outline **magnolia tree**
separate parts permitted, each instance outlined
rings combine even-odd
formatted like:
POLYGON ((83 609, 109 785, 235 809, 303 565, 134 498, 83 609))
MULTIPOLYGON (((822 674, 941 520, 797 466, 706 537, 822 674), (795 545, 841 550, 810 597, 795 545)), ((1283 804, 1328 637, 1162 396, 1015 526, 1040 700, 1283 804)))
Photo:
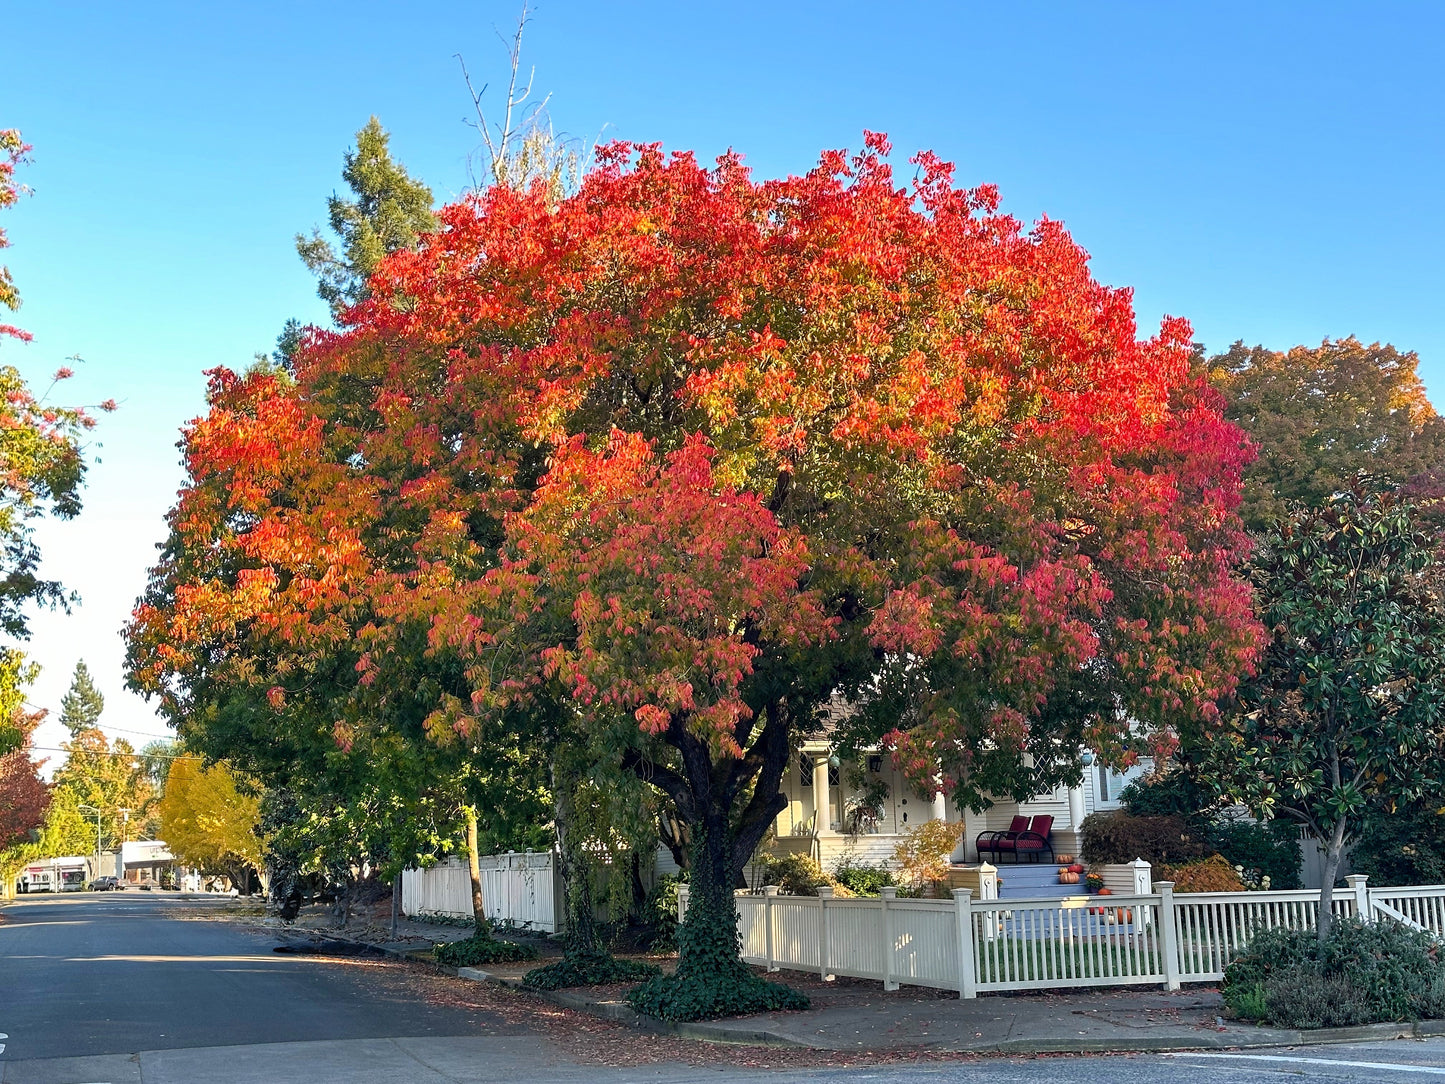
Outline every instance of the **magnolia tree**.
POLYGON ((1270 633, 1256 679, 1246 684, 1230 726, 1216 730, 1206 769, 1227 797, 1244 802, 1258 815, 1287 817, 1304 827, 1322 846, 1324 859, 1318 933, 1323 943, 1332 922, 1331 897, 1346 845, 1356 836, 1369 809, 1401 810, 1445 804, 1438 765, 1445 748, 1445 619, 1438 540, 1418 524, 1413 507, 1392 497, 1347 494, 1314 509, 1298 509, 1263 537, 1253 570, 1262 620, 1270 633))
POLYGON ((389 700, 431 696, 424 727, 432 741, 468 744, 482 768, 509 743, 563 742, 660 790, 691 834, 693 888, 677 974, 641 987, 633 1004, 664 1017, 698 1017, 797 1002, 788 991, 753 978, 739 961, 731 889, 784 802, 780 785, 797 743, 836 697, 853 702, 853 739, 884 742, 919 785, 974 806, 1076 780, 1081 743, 1122 761, 1139 735, 1207 727, 1250 664, 1258 639, 1247 588, 1231 571, 1245 546, 1235 511, 1248 447, 1209 389, 1189 375, 1189 326, 1171 318, 1152 339, 1138 339, 1129 294, 1092 281, 1084 252, 1052 221, 1027 231, 999 211, 995 190, 955 188, 950 165, 922 153, 911 187, 894 183, 885 138, 871 134, 857 157, 830 151, 806 176, 759 182, 731 155, 711 167, 652 146, 613 144, 571 197, 497 187, 441 211, 439 231, 383 262, 339 333, 312 335, 289 376, 217 374, 217 405, 192 433, 234 431, 206 455, 208 518, 193 566, 172 565, 168 589, 137 611, 138 672, 152 687, 183 696, 189 667, 232 667, 235 679, 289 698, 315 669, 314 641, 356 665, 324 667, 338 739, 385 725, 389 700), (232 655, 194 647, 258 634, 276 646, 232 655))

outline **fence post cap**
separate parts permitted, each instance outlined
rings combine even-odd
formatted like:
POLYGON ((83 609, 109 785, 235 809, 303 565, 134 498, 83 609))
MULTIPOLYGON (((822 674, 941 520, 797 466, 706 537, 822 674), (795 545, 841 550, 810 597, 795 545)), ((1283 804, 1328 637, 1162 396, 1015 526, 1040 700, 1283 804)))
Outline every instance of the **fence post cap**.
POLYGON ((776 885, 764 886, 764 896, 774 896, 778 895, 780 888, 776 885))
POLYGON ((1156 893, 1163 893, 1172 894, 1175 886, 1175 881, 1154 881, 1153 888, 1156 893))
POLYGON ((830 886, 821 886, 816 889, 817 897, 824 899, 831 899, 834 895, 834 889, 830 886))
POLYGON ((980 874, 993 874, 998 872, 997 867, 987 862, 983 862, 977 867, 980 874))
POLYGON ((1345 877, 1346 884, 1352 888, 1362 885, 1367 881, 1367 875, 1359 874, 1353 874, 1345 877))
POLYGON ((973 890, 964 886, 963 888, 953 888, 952 895, 956 901, 963 900, 967 900, 971 898, 973 890))
POLYGON ((885 900, 897 898, 897 886, 885 886, 880 889, 880 897, 885 900))
POLYGON ((1151 863, 1139 857, 1134 860, 1130 865, 1135 868, 1151 868, 1151 863))

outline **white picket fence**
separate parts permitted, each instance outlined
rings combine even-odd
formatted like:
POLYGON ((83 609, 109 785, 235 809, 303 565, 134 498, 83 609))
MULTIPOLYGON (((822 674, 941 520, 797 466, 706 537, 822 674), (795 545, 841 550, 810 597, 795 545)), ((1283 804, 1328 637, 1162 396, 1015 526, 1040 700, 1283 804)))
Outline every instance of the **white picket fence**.
MULTIPOLYGON (((551 933, 557 932, 565 898, 553 852, 510 852, 479 858, 484 907, 491 922, 551 933)), ((472 914, 470 875, 466 862, 456 857, 425 869, 408 869, 402 874, 402 909, 406 914, 470 918, 472 914)))
MULTIPOLYGON (((816 897, 781 896, 773 886, 758 894, 740 892, 736 898, 743 958, 772 970, 784 968, 880 980, 888 990, 906 984, 957 990, 966 998, 982 992, 1155 983, 1174 990, 1183 982, 1219 981, 1229 961, 1260 930, 1283 927, 1304 930, 1316 924, 1321 895, 1317 890, 1175 894, 1171 882, 1156 882, 1152 893, 1025 900, 974 900, 971 889, 956 889, 949 899, 898 899, 894 888, 885 888, 878 898, 834 898, 829 888, 816 897)), ((1364 876, 1353 876, 1334 896, 1332 909, 1337 916, 1364 915, 1401 922, 1445 937, 1445 885, 1369 890, 1364 876)), ((679 890, 679 919, 686 917, 687 891, 679 890)))

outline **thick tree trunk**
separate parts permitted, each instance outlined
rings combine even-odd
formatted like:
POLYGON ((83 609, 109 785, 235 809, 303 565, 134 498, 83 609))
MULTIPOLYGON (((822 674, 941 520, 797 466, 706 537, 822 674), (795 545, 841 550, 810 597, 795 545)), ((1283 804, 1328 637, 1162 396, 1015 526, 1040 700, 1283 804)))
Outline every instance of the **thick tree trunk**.
POLYGON ((715 813, 701 825, 694 826, 691 854, 692 861, 687 913, 679 934, 679 958, 677 973, 680 978, 696 978, 708 984, 720 984, 747 970, 741 959, 737 915, 734 899, 731 854, 725 817, 715 813))
POLYGON ((1322 841, 1324 845, 1324 864, 1322 872, 1322 884, 1319 913, 1317 923, 1317 934, 1319 943, 1322 948, 1329 935, 1333 920, 1332 905, 1335 881, 1342 863, 1346 822, 1341 817, 1334 826, 1328 837, 1322 841))
POLYGON ((468 806, 463 809, 466 827, 466 839, 471 890, 471 898, 476 937, 489 937, 491 932, 490 923, 486 916, 480 873, 477 817, 474 809, 468 806))
POLYGON ((679 975, 691 975, 710 985, 727 973, 746 969, 740 959, 733 891, 742 881, 742 872, 774 819, 787 805, 780 789, 790 752, 787 706, 775 702, 762 713, 763 731, 752 741, 757 719, 743 721, 735 737, 748 753, 741 759, 715 760, 706 743, 687 729, 683 718, 673 719, 666 739, 680 753, 680 774, 634 757, 623 761, 670 796, 691 837, 688 853, 691 878, 688 913, 679 936, 679 975), (751 795, 742 802, 751 783, 751 795))

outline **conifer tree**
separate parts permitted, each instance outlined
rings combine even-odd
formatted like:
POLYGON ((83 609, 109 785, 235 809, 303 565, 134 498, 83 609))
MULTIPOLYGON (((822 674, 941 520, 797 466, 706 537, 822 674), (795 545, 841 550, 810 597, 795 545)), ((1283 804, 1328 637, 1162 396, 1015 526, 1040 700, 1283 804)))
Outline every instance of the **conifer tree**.
POLYGON ((104 709, 104 698, 95 685, 84 661, 80 660, 76 665, 70 688, 61 701, 61 720, 74 738, 84 731, 95 727, 104 709))
POLYGON ((298 233, 295 244, 302 260, 318 279, 318 293, 336 312, 367 297, 367 279, 385 255, 403 249, 415 249, 420 235, 436 228, 431 188, 411 177, 402 165, 391 158, 388 134, 374 115, 356 135, 356 149, 346 152, 343 178, 355 197, 350 200, 334 193, 328 200, 329 224, 341 242, 339 250, 315 228, 310 238, 298 233))

